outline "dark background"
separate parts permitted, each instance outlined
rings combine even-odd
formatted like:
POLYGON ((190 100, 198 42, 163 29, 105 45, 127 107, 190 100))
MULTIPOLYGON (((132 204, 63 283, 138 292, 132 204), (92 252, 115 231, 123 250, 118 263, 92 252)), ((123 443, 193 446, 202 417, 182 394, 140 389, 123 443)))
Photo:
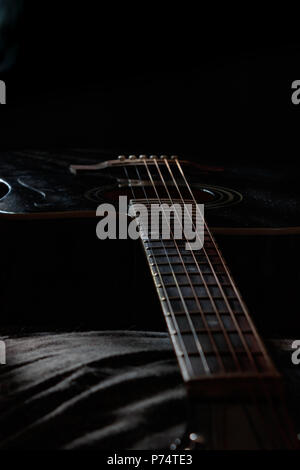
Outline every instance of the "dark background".
MULTIPOLYGON (((110 10, 100 2, 32 1, 2 0, 10 8, 24 5, 7 23, 2 33, 1 52, 12 46, 14 61, 1 69, 0 76, 7 84, 7 104, 0 109, 1 148, 46 148, 89 147, 111 149, 120 153, 174 153, 187 157, 192 153, 200 161, 236 162, 240 167, 246 161, 258 166, 284 165, 293 172, 299 167, 299 108, 291 104, 291 83, 300 78, 300 42, 297 36, 297 15, 290 12, 285 20, 281 7, 275 19, 274 8, 266 13, 243 4, 242 8, 211 4, 211 12, 201 4, 183 7, 171 5, 164 11, 161 4, 147 3, 132 7, 110 2, 110 10)), ((94 234, 95 222, 60 222, 55 224, 23 223, 13 226, 9 224, 2 228, 2 242, 6 249, 2 258, 3 324, 25 331, 29 328, 103 328, 135 328, 158 329, 163 327, 158 305, 140 248, 130 242, 100 245, 94 234), (138 307, 142 301, 144 306, 142 316, 138 307)), ((266 335, 294 335, 297 327, 297 266, 289 261, 298 257, 298 238, 288 236, 268 239, 258 237, 254 240, 227 238, 218 240, 255 319, 266 335)))
MULTIPOLYGON (((154 3, 131 7, 110 2, 109 6, 93 2, 75 2, 25 1, 13 33, 19 45, 14 66, 2 75, 8 83, 7 98, 8 104, 1 113, 2 145, 11 146, 77 146, 94 146, 144 151, 185 153, 198 151, 202 158, 209 159, 221 154, 241 162, 245 159, 270 162, 288 160, 295 166, 298 160, 298 140, 297 131, 300 109, 291 104, 291 82, 300 77, 300 45, 297 35, 297 16, 291 12, 285 19, 282 9, 264 12, 262 7, 222 7, 218 5, 170 6, 164 10, 162 6, 154 3)), ((9 5, 17 4, 19 0, 11 0, 9 5)))

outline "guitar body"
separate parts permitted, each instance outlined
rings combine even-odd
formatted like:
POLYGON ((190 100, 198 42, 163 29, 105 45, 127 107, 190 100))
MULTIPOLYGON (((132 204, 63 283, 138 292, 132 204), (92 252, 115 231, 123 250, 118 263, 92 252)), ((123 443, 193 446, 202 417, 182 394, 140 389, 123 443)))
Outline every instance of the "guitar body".
MULTIPOLYGON (((140 250, 139 244, 130 240, 108 241, 102 245, 95 237, 96 209, 100 203, 115 200, 120 192, 118 180, 107 171, 83 171, 75 176, 70 171, 70 165, 96 164, 111 158, 113 153, 88 150, 48 151, 29 151, 3 152, 0 161, 0 223, 2 227, 2 238, 13 244, 16 261, 22 280, 22 291, 28 293, 31 284, 40 280, 40 267, 31 261, 37 253, 43 252, 43 259, 49 270, 41 275, 49 276, 48 283, 56 276, 61 287, 60 297, 68 305, 71 299, 63 293, 66 277, 59 279, 60 273, 55 271, 54 260, 69 257, 76 258, 81 267, 77 274, 73 271, 68 272, 69 288, 76 283, 81 271, 85 272, 87 289, 93 294, 98 286, 93 272, 98 271, 98 265, 115 257, 116 261, 124 258, 125 244, 131 255, 119 267, 122 282, 117 287, 127 299, 132 285, 126 273, 126 266, 131 266, 132 253, 140 250), (28 268, 32 264, 32 277, 28 276, 28 268), (55 252, 52 246, 54 241, 56 245, 55 252), (87 258, 84 253, 91 253, 87 258)), ((299 278, 297 270, 300 260, 298 247, 300 230, 298 217, 300 202, 299 187, 296 174, 292 168, 260 168, 243 165, 232 165, 226 166, 211 162, 198 167, 186 166, 189 176, 199 190, 212 191, 204 194, 206 199, 205 216, 221 247, 234 275, 238 277, 241 290, 255 318, 268 336, 300 334, 297 318, 286 307, 287 297, 293 302, 297 302, 297 289, 299 278), (279 317, 284 309, 286 313, 286 323, 282 324, 279 317), (285 272, 288 266, 290 276, 277 276, 276 272, 285 272), (287 261, 290 257, 295 262, 287 266, 287 261), (274 291, 282 293, 278 298, 273 295, 274 291)), ((13 312, 19 309, 18 303, 14 308, 13 303, 19 300, 8 293, 8 305, 4 323, 20 321, 13 312)), ((7 253, 6 276, 5 292, 10 291, 10 284, 16 282, 15 274, 11 272, 11 253, 7 253)), ((39 314, 39 304, 32 298, 29 310, 29 324, 35 324, 39 314)), ((145 294, 143 285, 150 280, 146 273, 144 278, 135 275, 134 280, 145 294)), ((63 320, 55 314, 54 301, 51 316, 55 325, 63 320)), ((144 262, 142 253, 136 258, 138 267, 142 267, 144 262)), ((102 282, 109 288, 105 280, 115 274, 106 267, 107 275, 102 282)), ((46 286, 41 285, 42 297, 49 296, 46 286)), ((85 303, 84 288, 80 293, 82 309, 85 303)), ((121 191, 128 190, 123 174, 121 191)), ((148 300, 152 308, 158 308, 156 300, 148 300)), ((199 164, 200 159, 195 158, 191 160, 199 164)), ((120 327, 127 326, 120 320, 120 327)), ((115 326, 107 322, 107 327, 115 326)), ((160 327, 157 323, 152 327, 160 327)))
MULTIPOLYGON (((87 296, 101 281, 100 292, 107 292, 104 278, 114 281, 111 293, 118 290, 119 294, 131 293, 130 282, 140 294, 134 299, 136 304, 145 296, 149 295, 149 288, 139 289, 146 279, 148 287, 150 276, 141 274, 143 270, 140 256, 132 263, 137 245, 129 240, 120 241, 113 246, 114 241, 106 241, 102 252, 94 231, 91 242, 91 232, 96 226, 96 209, 102 202, 110 202, 118 209, 117 201, 120 195, 130 196, 133 190, 137 200, 140 196, 142 188, 147 188, 148 194, 152 197, 149 181, 138 180, 123 172, 122 164, 104 164, 100 162, 111 161, 111 155, 94 151, 73 150, 65 153, 31 151, 2 153, 0 172, 1 180, 0 221, 6 235, 8 244, 18 247, 16 232, 22 233, 21 247, 25 248, 24 237, 26 241, 26 252, 19 248, 18 267, 27 271, 32 259, 36 262, 39 255, 48 257, 46 265, 60 261, 56 267, 54 287, 62 280, 62 291, 69 290, 68 307, 74 310, 78 328, 90 327, 87 314, 82 324, 82 308, 95 305, 97 297, 87 296), (76 290, 77 298, 72 300, 77 274, 83 269, 85 280, 80 279, 76 290), (53 236, 62 243, 60 252, 53 250, 53 236), (107 253, 108 242, 115 254, 107 253), (135 278, 124 279, 135 270, 135 278), (72 273, 72 265, 78 267, 78 271, 72 273), (67 266, 71 267, 68 272, 60 272, 67 266), (98 269, 98 282, 94 281, 98 269), (98 247, 100 255, 94 255, 98 247)), ((194 159, 182 165, 196 199, 205 205, 205 219, 214 234, 249 306, 255 322, 262 337, 285 331, 280 317, 274 313, 276 307, 278 314, 288 295, 291 304, 292 278, 267 277, 272 274, 274 253, 279 253, 280 269, 291 268, 286 264, 286 254, 293 250, 294 257, 300 256, 294 249, 297 245, 300 229, 297 215, 300 207, 300 196, 297 192, 297 178, 292 171, 275 168, 271 170, 233 165, 223 166, 217 161, 207 164, 194 159), (274 291, 274 278, 283 295, 270 298, 270 294, 274 291)), ((240 411, 241 406, 236 407, 230 404, 232 411, 224 410, 223 404, 212 404, 205 396, 200 411, 192 414, 198 418, 207 415, 207 426, 199 428, 190 420, 189 436, 193 436, 189 445, 203 447, 202 434, 214 436, 205 440, 205 447, 221 449, 227 447, 222 443, 224 432, 219 433, 221 424, 215 424, 216 430, 212 430, 211 422, 221 423, 225 413, 229 414, 228 428, 238 425, 246 429, 241 442, 233 435, 229 448, 243 448, 246 439, 250 448, 257 448, 257 441, 264 441, 264 435, 254 437, 248 418, 245 423, 245 413, 240 411)), ((147 315, 142 323, 135 323, 135 318, 126 315, 128 309, 125 305, 123 315, 110 320, 115 324, 121 317, 129 319, 129 327, 138 328, 147 324, 147 315)), ((256 394, 256 387, 252 388, 252 377, 239 381, 240 392, 250 388, 256 394)), ((267 392, 277 390, 277 374, 271 373, 271 383, 266 382, 267 392)), ((45 312, 54 312, 49 286, 43 291, 48 293, 45 312)), ((294 331, 298 320, 291 314, 285 330, 294 331)), ((47 325, 64 325, 64 318, 59 314, 58 318, 45 321, 47 325)), ((156 300, 145 307, 145 313, 161 308, 156 300)), ((17 321, 10 315, 7 327, 17 324, 24 325, 24 318, 17 321)), ((116 299, 111 299, 110 311, 118 311, 116 299)), ((253 412, 255 421, 260 422, 259 413, 255 404, 253 412)), ((273 436, 270 442, 262 442, 262 447, 273 448, 273 436)), ((37 314, 32 317, 30 324, 42 325, 40 321, 36 323, 37 314)), ((281 401, 281 392, 272 397, 276 403, 281 401)), ((235 398, 236 387, 229 386, 228 391, 230 395, 233 389, 235 398)), ((95 326, 103 325, 104 318, 100 318, 95 326)), ((269 425, 272 414, 263 418, 269 425)), ((23 291, 27 291, 26 278, 21 276, 24 280, 23 291)), ((275 448, 285 448, 285 443, 280 442, 275 448)), ((167 184, 172 194, 175 185, 167 184)), ((199 401, 191 409, 198 410, 199 401)), ((248 413, 252 414, 252 404, 248 408, 248 413)), ((215 387, 208 395, 214 395, 215 387)))
MULTIPOLYGON (((130 192, 125 176, 109 169, 97 171, 87 169, 78 172, 76 177, 70 171, 70 165, 92 165, 112 158, 112 153, 94 150, 46 151, 30 151, 2 152, 0 166, 0 217, 20 219, 65 218, 75 218, 94 217, 98 204, 117 198, 119 194, 130 192)), ((300 209, 300 194, 297 175, 291 167, 260 168, 241 163, 228 165, 220 164, 217 159, 207 163, 197 156, 189 160, 185 168, 194 190, 198 192, 199 199, 206 203, 206 216, 213 231, 224 234, 252 235, 299 234, 300 230, 298 214, 300 209)))

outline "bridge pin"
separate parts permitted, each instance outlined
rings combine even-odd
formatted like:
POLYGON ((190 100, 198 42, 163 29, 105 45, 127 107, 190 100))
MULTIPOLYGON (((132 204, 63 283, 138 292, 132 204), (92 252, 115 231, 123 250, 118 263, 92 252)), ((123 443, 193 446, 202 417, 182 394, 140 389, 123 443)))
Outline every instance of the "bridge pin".
POLYGON ((126 160, 126 157, 123 155, 119 155, 118 158, 121 162, 122 161, 126 160))
POLYGON ((130 155, 129 158, 129 160, 135 160, 136 159, 136 155, 130 155))

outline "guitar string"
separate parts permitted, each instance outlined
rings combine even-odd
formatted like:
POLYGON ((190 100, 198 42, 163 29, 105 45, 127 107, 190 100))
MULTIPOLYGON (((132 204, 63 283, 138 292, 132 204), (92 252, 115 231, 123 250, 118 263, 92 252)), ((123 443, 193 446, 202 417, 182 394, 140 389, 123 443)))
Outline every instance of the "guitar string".
MULTIPOLYGON (((157 189, 156 188, 152 177, 150 173, 149 175, 150 179, 153 186, 156 191, 157 196, 158 194, 157 193, 157 189)), ((147 168, 148 174, 149 172, 149 168, 148 168, 147 168)), ((147 167, 149 166, 147 164, 147 167)), ((273 429, 272 427, 271 429, 273 429)), ((247 419, 247 416, 246 417, 247 419)))
MULTIPOLYGON (((244 313, 247 313, 244 304, 236 287, 232 279, 228 269, 221 256, 217 246, 212 236, 211 235, 211 239, 223 263, 225 269, 233 287, 240 301, 242 308, 243 306, 244 313)), ((196 205, 196 202, 194 196, 183 172, 180 164, 176 158, 176 164, 179 169, 181 174, 190 193, 196 205)), ((261 344, 261 349, 263 352, 266 359, 267 357, 269 364, 273 366, 272 362, 267 354, 266 355, 265 349, 257 333, 256 335, 257 339, 259 340, 259 344, 261 344)), ((262 380, 263 386, 264 391, 268 398, 269 404, 271 404, 273 409, 272 399, 269 395, 265 388, 265 384, 260 374, 257 376, 262 380)), ((282 427, 279 421, 279 428, 283 437, 289 441, 284 433, 282 434, 282 427)), ((169 171, 173 174, 168 162, 166 160, 165 162, 168 167, 169 171)), ((275 416, 278 421, 278 416, 276 413, 272 413, 273 417, 275 416)), ((208 232, 209 232, 207 225, 204 221, 206 227, 208 232)), ((249 322, 251 326, 252 322, 253 321, 249 322)), ((255 328, 253 332, 256 332, 255 328)), ((249 318, 249 315, 246 316, 249 318)), ((232 313, 233 315, 233 310, 232 313)))
MULTIPOLYGON (((185 203, 184 202, 183 198, 173 174, 169 169, 170 172, 174 183, 179 194, 183 203, 185 203)), ((153 160, 155 160, 155 164, 157 168, 164 185, 166 186, 165 181, 159 169, 156 159, 153 160)), ((196 264, 199 270, 199 273, 201 273, 199 266, 196 260, 195 258, 195 260, 196 264)), ((169 192, 166 187, 166 190, 169 196, 170 202, 172 202, 171 198, 170 197, 169 192)), ((212 269, 214 272, 215 276, 214 276, 216 280, 216 274, 214 270, 212 269)), ((166 161, 165 159, 165 164, 168 165, 167 159, 166 161)), ((248 419, 247 416, 246 414, 246 419, 248 419)), ((207 258, 208 260, 208 256, 206 256, 207 258)), ((192 220, 191 221, 192 223, 192 220)), ((212 268, 212 265, 211 266, 212 268)))
MULTIPOLYGON (((163 177, 159 167, 156 159, 154 159, 154 162, 156 166, 158 172, 165 188, 167 194, 171 203, 173 202, 170 194, 168 189, 166 185, 165 179, 163 177)), ((203 278, 203 276, 198 264, 196 258, 194 257, 196 265, 198 265, 199 272, 202 278, 203 278)), ((251 421, 250 423, 248 414, 246 414, 246 418, 251 426, 251 421)), ((176 185, 179 193, 180 195, 181 196, 181 194, 178 187, 176 181, 175 183, 176 185)), ((220 322, 220 317, 218 317, 220 325, 222 325, 221 320, 220 322)), ((258 438, 257 440, 258 435, 254 433, 256 437, 257 442, 258 442, 258 438)), ((209 292, 207 285, 206 288, 207 292, 209 292)), ((203 283, 206 285, 204 279, 203 279, 203 283)), ((217 315, 218 316, 218 311, 216 311, 217 315)), ((183 203, 183 198, 181 197, 182 201, 183 203)), ((245 413, 245 409, 243 407, 244 411, 245 413)), ((176 213, 177 214, 177 218, 178 218, 178 214, 176 213)))
MULTIPOLYGON (((144 162, 147 167, 147 170, 152 183, 154 189, 156 194, 157 194, 158 198, 160 199, 158 195, 156 186, 155 186, 153 178, 147 164, 145 163, 147 162, 144 162)), ((248 419, 247 415, 246 414, 246 419, 248 419)), ((160 202, 161 204, 161 201, 160 202)))
MULTIPOLYGON (((217 345, 207 321, 206 316, 201 305, 188 271, 185 266, 181 251, 180 251, 177 243, 176 243, 174 238, 177 254, 178 254, 185 271, 185 274, 188 280, 190 286, 193 293, 193 296, 195 300, 200 313, 201 318, 205 327, 205 330, 210 340, 215 353, 217 359, 221 368, 225 372, 226 370, 220 355, 218 349, 217 345)), ((177 218, 181 229, 183 228, 180 219, 176 210, 175 209, 175 214, 177 218)), ((167 188, 162 178, 162 180, 165 188, 171 203, 173 202, 171 199, 170 194, 167 188)), ((156 159, 154 159, 154 162, 157 167, 159 173, 159 167, 158 167, 156 159)), ((154 181, 152 176, 152 180, 154 184, 154 181)), ((175 235, 171 232, 173 236, 175 235)), ((179 291, 179 288, 176 289, 179 291)), ((183 295, 184 297, 184 292, 183 295)))
MULTIPOLYGON (((259 447, 262 448, 259 435, 256 431, 255 427, 252 425, 252 421, 251 421, 248 413, 247 415, 245 411, 245 407, 241 407, 246 416, 246 420, 247 420, 252 430, 256 440, 259 447)), ((157 162, 155 158, 154 161, 155 164, 161 180, 162 181, 164 186, 170 202, 173 203, 171 196, 161 172, 157 162)), ((194 256, 195 263, 198 267, 200 275, 202 279, 203 284, 206 286, 206 289, 213 304, 214 304, 211 297, 210 292, 207 287, 206 282, 205 282, 198 264, 196 259, 194 256)), ((224 435, 223 437, 223 448, 227 449, 227 441, 224 435)), ((216 313, 219 321, 219 324, 222 325, 217 309, 215 308, 216 313)), ((178 219, 178 215, 176 211, 175 212, 178 219)), ((231 345, 229 341, 229 349, 231 345)))
MULTIPOLYGON (((262 352, 266 360, 274 370, 274 365, 266 351, 265 347, 260 338, 254 326, 251 318, 249 314, 242 298, 232 278, 231 274, 215 241, 210 232, 204 219, 203 219, 206 229, 209 233, 211 242, 212 242, 226 272, 227 276, 236 295, 243 310, 244 315, 245 315, 248 322, 250 324, 252 333, 254 334, 262 352)), ((193 199, 194 203, 196 204, 195 198, 189 184, 184 174, 178 159, 175 160, 177 167, 178 167, 186 186, 193 199)), ((235 316, 232 309, 230 308, 231 315, 235 318, 235 316)), ((167 161, 166 160, 166 164, 169 165, 167 161)))
MULTIPOLYGON (((172 264, 170 261, 169 256, 164 243, 162 239, 162 244, 163 244, 166 256, 171 270, 172 270, 173 278, 180 296, 181 301, 184 308, 187 319, 190 326, 193 337, 198 351, 203 360, 206 365, 206 372, 211 372, 210 368, 208 364, 206 356, 198 337, 191 316, 187 307, 186 302, 183 295, 178 283, 177 278, 174 272, 172 264)), ((146 170, 152 186, 156 195, 156 196, 161 208, 162 207, 161 200, 158 193, 157 188, 153 180, 151 172, 149 171, 149 167, 146 161, 147 160, 143 160, 146 170)), ((170 231, 172 235, 172 241, 173 241, 178 253, 180 253, 172 231, 170 225, 168 224, 170 231)), ((183 262, 182 257, 181 259, 183 268, 188 278, 188 273, 183 262)), ((161 210, 164 216, 167 223, 169 222, 167 218, 164 210, 161 210)), ((197 300, 195 296, 196 302, 197 300)))
MULTIPOLYGON (((166 247, 164 242, 162 238, 160 241, 164 249, 165 254, 168 260, 168 263, 172 273, 175 284, 179 287, 175 272, 174 272, 172 263, 171 262, 169 258, 169 254, 166 247)), ((186 317, 189 317, 189 312, 183 295, 181 295, 182 304, 184 305, 184 309, 185 311, 186 317)), ((182 341, 184 343, 179 326, 178 324, 177 332, 179 337, 182 341)), ((143 187, 143 191, 148 203, 149 203, 149 199, 146 192, 144 185, 143 187)), ((160 271, 159 268, 156 258, 152 248, 152 253, 155 259, 156 267, 157 265, 157 270, 160 271)), ((174 325, 177 325, 177 320, 176 315, 174 315, 173 320, 174 325)), ((140 180, 141 180, 140 174, 136 166, 136 170, 139 176, 140 180)), ((150 180, 152 185, 155 190, 154 182, 150 180)), ((164 285, 164 282, 161 277, 161 281, 164 285)), ((210 372, 208 364, 207 363, 208 369, 209 373, 210 372)), ((199 342, 198 344, 202 347, 201 343, 199 342)), ((148 173, 148 177, 150 176, 149 173, 148 173)), ((148 172, 148 169, 146 168, 147 172, 148 172)), ((156 193, 156 194, 158 198, 158 194, 156 193)), ((205 358, 205 354, 203 352, 204 356, 205 358)), ((165 214, 163 210, 164 216, 165 214)), ((166 295, 168 296, 168 292, 166 295)))
MULTIPOLYGON (((153 260, 156 265, 156 272, 158 275, 167 300, 168 306, 168 310, 172 318, 175 329, 179 332, 179 328, 177 323, 175 320, 175 315, 168 296, 166 288, 162 279, 162 274, 161 274, 155 259, 153 260)), ((178 337, 181 344, 181 349, 184 355, 185 359, 185 367, 187 368, 189 362, 190 371, 189 375, 194 373, 193 367, 190 356, 184 343, 183 339, 179 333, 178 337)), ((203 359, 200 354, 200 358, 203 365, 204 370, 209 371, 208 364, 203 363, 203 359)), ((136 172, 140 181, 142 182, 139 171, 136 165, 135 166, 136 172)), ((131 185, 131 192, 135 200, 136 198, 135 191, 131 185)), ((148 197, 143 184, 142 189, 144 193, 146 199, 148 202, 148 197)), ((126 167, 124 167, 126 177, 129 180, 128 172, 126 167)), ((172 268, 172 273, 175 279, 177 278, 172 268)), ((177 352, 176 346, 175 348, 176 354, 177 352)), ((157 287, 156 283, 155 285, 156 289, 157 287)))
MULTIPOLYGON (((246 415, 246 418, 248 420, 249 423, 248 416, 246 415)), ((157 162, 155 161, 155 163, 157 167, 157 162)), ((161 177, 162 180, 164 179, 161 177)), ((161 175, 161 176, 163 176, 161 175)), ((168 191, 167 191, 168 192, 168 191)), ((172 201, 171 201, 172 202, 172 201)), ((259 444, 258 445, 259 445, 259 444)))
MULTIPOLYGON (((228 333, 221 319, 221 317, 215 303, 215 301, 205 280, 202 272, 196 258, 193 250, 191 250, 191 254, 193 258, 203 284, 212 305, 222 331, 232 356, 236 364, 237 368, 242 369, 237 357, 236 352, 229 338, 228 333)), ((173 202, 169 191, 167 187, 166 182, 164 178, 156 160, 155 159, 155 164, 158 172, 162 181, 171 203, 173 202)), ((180 200, 184 203, 182 196, 180 200)), ((206 329, 209 329, 211 331, 208 325, 208 323, 206 329)), ((192 223, 192 219, 190 216, 191 221, 192 223)), ((226 371, 226 367, 224 370, 226 371)), ((195 295, 196 297, 196 292, 195 295)), ((219 352, 218 353, 220 356, 219 352)))
MULTIPOLYGON (((135 167, 136 167, 136 166, 135 165, 135 167)), ((143 187, 143 189, 144 189, 144 188, 143 187)), ((133 193, 133 190, 132 191, 133 193)), ((158 271, 159 271, 159 270, 158 269, 158 271)))
MULTIPOLYGON (((192 196, 195 203, 196 203, 194 196, 188 183, 182 170, 181 166, 176 158, 176 164, 179 169, 182 176, 189 191, 192 196)), ((240 301, 242 300, 233 282, 230 274, 222 258, 223 257, 221 257, 224 267, 226 270, 229 279, 230 279, 232 286, 235 290, 236 294, 238 294, 238 297, 240 301)), ((212 236, 210 237, 214 244, 216 249, 220 256, 220 253, 212 236)), ((169 170, 172 174, 172 170, 170 170, 170 167, 168 162, 166 160, 166 165, 169 166, 169 170)), ((241 304, 245 313, 245 307, 241 301, 241 304)), ((260 349, 264 352, 264 347, 260 349)), ((268 399, 270 403, 270 399, 268 395, 268 399)), ((274 415, 278 418, 277 414, 274 415)), ((208 231, 208 227, 206 225, 206 227, 208 231)), ((264 390, 265 392, 265 388, 263 385, 264 390)), ((280 425, 280 429, 281 431, 281 427, 280 425)), ((251 325, 252 321, 251 324, 249 321, 250 325, 251 325)), ((261 343, 261 341, 258 342, 261 343)))
MULTIPOLYGON (((205 244, 202 249, 204 253, 214 277, 221 292, 221 293, 236 329, 239 335, 241 341, 247 354, 250 361, 256 370, 257 367, 252 353, 243 335, 240 327, 238 323, 231 307, 228 300, 227 296, 225 295, 223 287, 220 282, 214 267, 206 251, 205 244)), ((171 176, 177 190, 182 201, 184 201, 182 195, 168 161, 165 159, 165 164, 171 176)), ((214 246, 216 248, 213 238, 202 215, 200 211, 199 212, 200 216, 202 217, 205 228, 209 237, 209 240, 214 246)), ((198 208, 193 192, 192 192, 184 175, 184 182, 191 195, 196 208, 198 208)), ((222 263, 224 269, 226 270, 225 265, 221 257, 219 252, 216 250, 222 263)), ((230 276, 228 272, 226 272, 228 278, 230 279, 230 276)), ((177 165, 179 160, 175 159, 177 165)), ((182 177, 184 173, 181 171, 182 177)), ((196 229, 195 231, 196 235, 197 233, 196 229)))
MULTIPOLYGON (((214 237, 211 237, 216 249, 218 252, 223 262, 223 264, 227 272, 228 276, 235 291, 238 296, 238 297, 243 308, 244 312, 248 318, 249 323, 252 324, 252 320, 249 315, 243 301, 242 300, 240 294, 235 285, 231 277, 231 275, 225 263, 213 238, 214 237)), ((258 334, 256 334, 256 338, 259 342, 261 346, 261 348, 264 353, 265 359, 267 358, 270 365, 271 363, 272 366, 272 362, 267 354, 265 350, 265 348, 258 334)), ((179 168, 182 175, 188 187, 190 194, 194 197, 190 187, 187 182, 184 174, 181 167, 180 163, 176 160, 177 167, 179 168)), ((269 401, 273 408, 273 403, 272 398, 270 395, 269 401)), ((275 416, 279 421, 279 417, 277 413, 276 412, 273 416, 275 416)), ((290 424, 291 425, 287 412, 285 414, 290 424)), ((295 440, 293 437, 292 440, 293 445, 295 440)), ((255 327, 253 332, 257 333, 255 327)), ((263 381, 264 389, 266 384, 263 381)), ((266 393, 268 394, 268 390, 266 393)), ((280 428, 282 430, 281 425, 280 428)))

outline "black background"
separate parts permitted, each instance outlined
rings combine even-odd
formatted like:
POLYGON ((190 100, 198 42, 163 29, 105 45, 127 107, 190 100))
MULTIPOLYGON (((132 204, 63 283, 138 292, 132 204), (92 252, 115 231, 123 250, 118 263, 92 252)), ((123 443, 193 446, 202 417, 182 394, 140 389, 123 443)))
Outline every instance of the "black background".
POLYGON ((2 112, 2 146, 94 146, 135 151, 199 153, 201 159, 210 159, 217 155, 226 155, 226 159, 265 161, 269 163, 287 161, 294 166, 298 164, 298 137, 297 129, 300 110, 291 103, 291 83, 300 76, 300 45, 297 39, 297 18, 291 11, 285 20, 282 10, 264 12, 261 7, 223 7, 213 4, 183 7, 171 5, 166 8, 155 4, 131 6, 114 3, 86 2, 82 3, 25 1, 23 13, 16 31, 19 42, 18 56, 14 67, 4 75, 8 85, 8 106, 2 112))
MULTIPOLYGON (((143 4, 139 7, 110 3, 110 11, 99 2, 54 2, 44 1, 24 1, 24 10, 14 31, 19 47, 14 66, 0 77, 7 82, 7 104, 0 111, 1 148, 94 147, 112 149, 120 153, 174 153, 187 157, 192 153, 200 161, 236 161, 240 166, 247 161, 259 166, 285 165, 294 173, 299 161, 299 108, 291 104, 291 83, 300 78, 300 43, 297 39, 297 16, 290 13, 286 21, 281 10, 277 19, 273 16, 274 8, 265 15, 261 7, 255 11, 247 6, 220 9, 220 5, 212 4, 210 13, 202 4, 194 7, 170 6, 164 11, 161 5, 143 4)), ((149 314, 158 307, 154 291, 148 289, 150 278, 140 276, 145 264, 136 247, 119 244, 110 249, 96 241, 93 220, 86 232, 86 223, 81 221, 74 227, 71 223, 29 224, 5 233, 7 245, 3 272, 6 326, 16 323, 20 326, 53 322, 60 327, 105 326, 97 311, 106 301, 108 313, 126 305, 126 314, 118 323, 109 315, 111 322, 106 326, 158 328, 157 317, 144 315, 142 319, 132 307, 138 300, 131 296, 140 289, 140 300, 147 294, 149 314), (134 267, 134 255, 138 264, 134 267)), ((267 321, 267 334, 282 334, 281 317, 286 301, 286 291, 281 292, 279 301, 274 295, 274 278, 281 285, 275 270, 286 271, 288 260, 295 256, 296 239, 291 245, 284 239, 268 242, 272 249, 265 248, 265 241, 245 242, 227 239, 221 243, 242 293, 260 321, 272 297, 271 317, 276 306, 276 321, 267 321), (280 263, 272 264, 273 254, 266 258, 266 250, 275 254, 281 249, 280 263), (255 277, 256 288, 249 289, 255 277), (263 285, 268 278, 267 290, 263 285)), ((297 318, 291 314, 292 318, 285 331, 290 333, 297 323, 297 318)), ((295 289, 291 285, 290 298, 290 304, 297 301, 295 289)))

